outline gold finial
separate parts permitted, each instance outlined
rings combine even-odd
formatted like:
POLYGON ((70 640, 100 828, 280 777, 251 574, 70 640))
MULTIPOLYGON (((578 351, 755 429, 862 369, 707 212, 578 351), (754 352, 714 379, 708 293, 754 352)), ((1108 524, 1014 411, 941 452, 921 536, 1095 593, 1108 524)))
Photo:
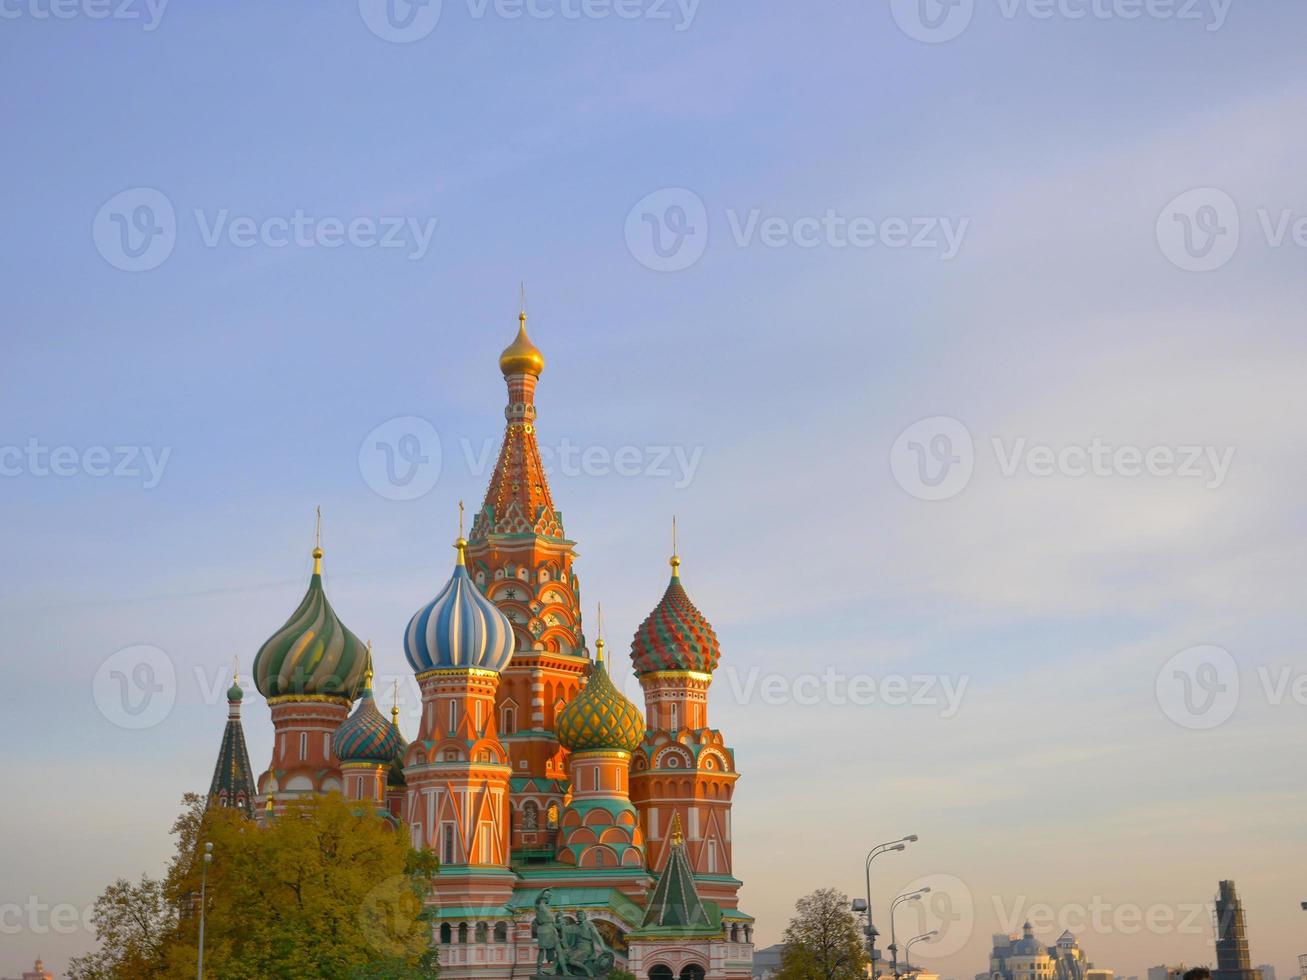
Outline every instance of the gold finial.
POLYGON ((273 799, 270 793, 266 799, 265 810, 270 813, 273 811, 273 799))
POLYGON ((365 685, 365 689, 371 691, 374 674, 372 651, 372 641, 369 639, 366 644, 367 653, 366 656, 365 685))
POLYGON ((399 680, 396 678, 393 685, 393 699, 391 711, 392 723, 394 727, 398 728, 398 717, 399 713, 398 700, 398 692, 399 680))
POLYGON ((464 503, 461 499, 458 504, 459 512, 459 528, 458 537, 454 545, 457 552, 456 566, 465 566, 465 553, 468 543, 463 535, 464 523, 464 503))
POLYGON ((679 568, 681 561, 678 555, 677 538, 677 518, 673 514, 672 521, 672 554, 669 560, 672 571, 673 577, 679 577, 679 568))
POLYGON ((233 685, 238 685, 239 676, 238 665, 238 655, 233 657, 233 685))
POLYGON ((315 547, 312 552, 312 556, 314 560, 313 575, 321 575, 322 570, 321 561, 323 555, 323 550, 321 546, 321 509, 319 505, 316 509, 315 547))
POLYGON ((671 844, 674 846, 682 846, 684 842, 679 812, 674 812, 671 827, 671 844))
POLYGON ((596 651, 596 659, 598 663, 604 663, 604 652, 605 642, 603 638, 602 603, 597 603, 597 628, 596 651))

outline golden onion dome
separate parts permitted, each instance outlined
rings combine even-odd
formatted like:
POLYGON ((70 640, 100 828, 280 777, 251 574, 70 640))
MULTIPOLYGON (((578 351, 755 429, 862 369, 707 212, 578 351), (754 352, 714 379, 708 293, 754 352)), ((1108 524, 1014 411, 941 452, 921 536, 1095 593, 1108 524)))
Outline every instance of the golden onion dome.
POLYGON ((539 377, 546 365, 542 354, 529 339, 525 329, 526 316, 524 312, 519 315, 519 331, 513 342, 502 352, 499 362, 503 375, 528 374, 539 377))
POLYGON ((633 752, 639 745, 645 733, 645 722, 640 710, 616 688, 609 677, 603 657, 603 647, 600 639, 596 659, 585 687, 557 716, 555 726, 557 739, 561 745, 573 752, 599 750, 633 752))

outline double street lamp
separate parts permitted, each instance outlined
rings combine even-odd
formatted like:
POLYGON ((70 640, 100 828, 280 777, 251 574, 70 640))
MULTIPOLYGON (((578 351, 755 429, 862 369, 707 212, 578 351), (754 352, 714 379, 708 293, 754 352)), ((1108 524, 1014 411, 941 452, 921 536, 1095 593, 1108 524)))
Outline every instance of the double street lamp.
POLYGON ((891 943, 889 947, 892 955, 892 967, 895 980, 899 980, 901 975, 898 968, 897 959, 897 949, 894 913, 899 904, 909 901, 916 901, 931 890, 930 885, 901 895, 892 900, 890 913, 891 925, 891 943))
POLYGON ((870 869, 872 861, 881 854, 905 850, 908 843, 916 842, 919 838, 914 833, 901 838, 878 845, 869 852, 865 860, 866 900, 855 900, 852 907, 855 912, 865 911, 867 916, 866 932, 873 979, 876 975, 876 962, 875 941, 878 934, 873 923, 870 881, 870 869))
POLYGON ((932 930, 909 939, 905 944, 905 959, 904 968, 905 972, 911 972, 910 957, 910 952, 911 946, 915 943, 932 938, 938 935, 938 930, 932 930))

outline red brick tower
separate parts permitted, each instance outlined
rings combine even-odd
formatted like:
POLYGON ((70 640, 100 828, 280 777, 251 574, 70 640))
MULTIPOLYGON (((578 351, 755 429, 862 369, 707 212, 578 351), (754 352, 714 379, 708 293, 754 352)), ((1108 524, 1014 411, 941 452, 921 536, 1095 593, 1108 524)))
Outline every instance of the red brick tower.
POLYGON ((468 569, 475 583, 511 620, 517 650, 501 679, 495 705, 497 728, 511 758, 515 808, 513 849, 551 851, 550 830, 539 815, 557 811, 565 797, 566 753, 555 737, 556 714, 578 693, 589 664, 581 622, 578 581, 573 571, 574 543, 565 536, 561 513, 555 508, 537 444, 535 388, 545 363, 542 355, 527 337, 524 313, 520 315, 518 336, 499 358, 508 391, 504 439, 483 504, 473 521, 467 553, 468 569))
POLYGON ((631 760, 631 798, 641 813, 650 869, 658 873, 666 864, 671 848, 673 819, 678 818, 685 831, 685 852, 701 895, 728 910, 737 909, 740 883, 732 874, 731 800, 737 776, 733 750, 727 747, 720 732, 707 726, 707 693, 721 653, 713 627, 688 598, 679 576, 680 559, 674 554, 671 559, 672 577, 664 596, 637 631, 632 644, 632 659, 645 694, 648 732, 631 760))

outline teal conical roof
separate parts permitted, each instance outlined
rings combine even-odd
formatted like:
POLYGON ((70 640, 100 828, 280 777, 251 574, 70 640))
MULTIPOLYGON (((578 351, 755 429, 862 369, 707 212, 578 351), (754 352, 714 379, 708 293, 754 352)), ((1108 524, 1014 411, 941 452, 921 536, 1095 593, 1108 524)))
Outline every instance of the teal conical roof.
POLYGON ((241 690, 235 678, 228 692, 229 708, 228 719, 208 794, 209 805, 240 808, 248 816, 253 816, 253 801, 255 794, 254 779, 240 718, 241 690))
POLYGON ((711 920, 698 894, 681 833, 678 813, 673 819, 672 838, 668 860, 651 896, 642 924, 641 929, 661 928, 694 931, 712 928, 711 920))

